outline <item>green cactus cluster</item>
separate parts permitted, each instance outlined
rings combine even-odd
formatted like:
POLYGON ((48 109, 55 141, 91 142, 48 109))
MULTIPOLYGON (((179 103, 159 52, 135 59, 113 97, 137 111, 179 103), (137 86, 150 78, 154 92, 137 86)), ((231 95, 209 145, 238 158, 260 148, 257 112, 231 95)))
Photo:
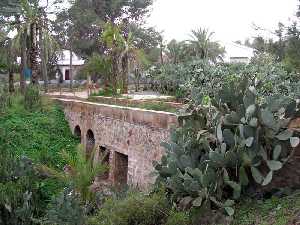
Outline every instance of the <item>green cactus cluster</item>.
POLYGON ((289 122, 299 114, 298 103, 293 99, 287 97, 275 96, 264 99, 259 99, 254 87, 249 86, 246 80, 242 80, 241 83, 224 85, 211 101, 211 107, 199 107, 193 110, 190 117, 183 118, 181 127, 172 132, 171 142, 161 144, 166 150, 166 154, 159 163, 155 162, 155 168, 158 173, 157 183, 162 183, 166 186, 171 198, 180 208, 187 209, 192 207, 201 208, 221 207, 229 216, 234 214, 234 204, 241 196, 242 191, 248 187, 260 185, 265 186, 271 183, 276 171, 280 170, 289 159, 300 142, 298 132, 288 129, 289 122))

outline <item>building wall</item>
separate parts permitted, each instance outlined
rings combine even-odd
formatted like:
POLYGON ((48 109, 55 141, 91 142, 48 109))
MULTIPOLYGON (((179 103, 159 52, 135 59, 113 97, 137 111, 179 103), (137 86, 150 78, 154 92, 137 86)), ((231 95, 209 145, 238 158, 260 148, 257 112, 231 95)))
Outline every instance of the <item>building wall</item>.
MULTIPOLYGON (((70 70, 70 66, 64 65, 59 65, 58 67, 61 72, 63 75, 63 80, 65 80, 65 72, 66 70, 70 70)), ((77 65, 73 66, 73 72, 72 70, 73 74, 73 79, 76 79, 76 77, 78 74, 78 73, 82 67, 83 66, 75 66, 77 65)))
POLYGON ((82 143, 85 147, 87 140, 86 134, 89 129, 93 131, 95 138, 95 146, 96 148, 95 161, 98 162, 99 150, 100 146, 106 147, 110 152, 110 165, 109 180, 114 183, 118 182, 114 174, 116 165, 115 161, 116 151, 128 156, 128 172, 127 179, 129 185, 137 186, 144 189, 154 182, 155 178, 151 173, 154 172, 153 161, 159 161, 164 153, 164 149, 160 146, 160 142, 169 140, 170 132, 170 128, 177 125, 178 117, 174 114, 161 112, 157 112, 138 109, 132 109, 123 107, 92 103, 86 103, 74 100, 61 100, 64 105, 65 115, 73 132, 76 126, 80 126, 82 143))
POLYGON ((243 63, 248 64, 250 61, 250 59, 246 57, 231 57, 230 59, 230 63, 243 63))

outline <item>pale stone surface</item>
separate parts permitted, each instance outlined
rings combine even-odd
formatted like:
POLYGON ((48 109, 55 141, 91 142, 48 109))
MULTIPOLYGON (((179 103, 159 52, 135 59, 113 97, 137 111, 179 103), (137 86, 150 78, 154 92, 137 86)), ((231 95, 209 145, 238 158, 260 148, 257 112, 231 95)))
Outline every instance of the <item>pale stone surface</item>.
MULTIPOLYGON (((89 129, 93 131, 95 138, 95 147, 99 152, 99 146, 105 146, 110 152, 110 170, 109 179, 114 183, 118 179, 114 173, 115 161, 115 151, 128 156, 128 177, 127 175, 128 184, 141 187, 143 189, 147 188, 150 184, 154 182, 154 176, 150 174, 155 171, 152 165, 153 161, 159 161, 164 153, 164 149, 159 145, 163 141, 168 141, 170 136, 170 128, 178 125, 178 119, 175 114, 138 109, 116 106, 110 106, 102 104, 84 102, 77 100, 60 99, 64 106, 64 110, 66 118, 73 132, 76 126, 80 126, 82 144, 86 145, 86 134, 89 129)), ((97 151, 96 156, 100 154, 97 151)), ((97 161, 97 156, 95 160, 97 161)))
POLYGON ((140 92, 136 92, 128 94, 125 94, 122 96, 129 97, 132 99, 137 100, 154 99, 171 99, 175 98, 171 96, 161 95, 160 93, 152 91, 144 91, 140 92))
POLYGON ((72 97, 76 98, 74 97, 85 99, 89 98, 88 97, 88 93, 87 91, 73 92, 75 93, 69 92, 62 92, 56 91, 58 92, 52 92, 47 94, 52 97, 67 96, 72 97))
MULTIPOLYGON (((126 94, 122 95, 125 97, 128 97, 134 100, 144 100, 149 99, 147 100, 155 99, 159 99, 164 100, 169 99, 171 100, 175 98, 171 96, 162 95, 156 92, 148 91, 144 91, 142 92, 135 92, 130 94, 126 94)), ((51 92, 47 94, 50 96, 56 97, 61 96, 67 96, 80 98, 85 99, 89 98, 88 97, 88 91, 86 90, 84 91, 78 91, 73 93, 69 92, 61 92, 55 91, 57 92, 51 92)), ((98 90, 94 91, 97 92, 98 90)))

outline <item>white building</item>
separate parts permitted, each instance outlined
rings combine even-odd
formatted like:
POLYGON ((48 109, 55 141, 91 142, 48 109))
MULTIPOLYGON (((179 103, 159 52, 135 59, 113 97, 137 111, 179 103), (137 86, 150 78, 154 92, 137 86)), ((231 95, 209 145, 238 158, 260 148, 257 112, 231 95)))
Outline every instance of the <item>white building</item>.
POLYGON ((254 55, 254 49, 251 48, 244 45, 241 45, 233 42, 231 43, 226 43, 225 45, 225 49, 226 53, 225 54, 224 61, 228 63, 249 63, 251 59, 254 55))
MULTIPOLYGON (((64 50, 58 53, 58 59, 57 64, 58 68, 62 74, 63 80, 70 80, 70 51, 68 50, 64 50)), ((72 70, 73 78, 75 78, 78 72, 84 64, 84 60, 80 58, 73 52, 72 55, 72 70)))

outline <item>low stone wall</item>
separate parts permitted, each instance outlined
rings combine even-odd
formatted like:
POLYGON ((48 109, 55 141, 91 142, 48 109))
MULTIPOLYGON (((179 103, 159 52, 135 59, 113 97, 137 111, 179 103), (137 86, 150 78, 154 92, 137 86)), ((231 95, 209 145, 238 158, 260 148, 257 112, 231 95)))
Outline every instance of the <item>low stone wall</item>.
POLYGON ((169 140, 171 127, 178 126, 178 117, 174 114, 165 112, 161 112, 101 104, 68 99, 58 99, 64 106, 65 117, 69 121, 70 127, 76 134, 81 136, 81 141, 84 146, 88 146, 92 143, 96 149, 95 160, 100 161, 101 149, 107 149, 109 153, 109 180, 116 184, 121 181, 119 176, 123 170, 127 170, 127 183, 145 189, 150 184, 154 182, 154 177, 152 173, 154 172, 153 161, 159 161, 164 153, 164 149, 160 146, 160 142, 169 140), (120 169, 118 164, 120 161, 118 157, 121 159, 123 167, 120 169))

